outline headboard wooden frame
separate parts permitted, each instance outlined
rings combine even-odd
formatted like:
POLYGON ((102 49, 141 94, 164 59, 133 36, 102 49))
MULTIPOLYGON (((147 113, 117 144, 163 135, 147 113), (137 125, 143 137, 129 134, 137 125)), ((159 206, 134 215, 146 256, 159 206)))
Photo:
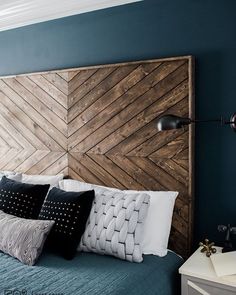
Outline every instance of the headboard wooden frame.
POLYGON ((175 190, 180 192, 175 204, 169 247, 184 256, 189 255, 192 239, 194 187, 193 175, 194 157, 194 131, 192 125, 186 129, 158 132, 155 123, 159 115, 171 113, 183 116, 194 117, 193 57, 189 56, 178 57, 107 65, 4 77, 0 78, 0 170, 13 170, 31 174, 53 174, 64 172, 66 176, 83 181, 124 189, 147 190, 175 190))

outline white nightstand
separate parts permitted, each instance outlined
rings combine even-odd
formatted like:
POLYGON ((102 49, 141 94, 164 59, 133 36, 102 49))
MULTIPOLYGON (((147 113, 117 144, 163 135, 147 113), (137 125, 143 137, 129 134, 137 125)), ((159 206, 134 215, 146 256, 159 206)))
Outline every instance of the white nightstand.
MULTIPOLYGON (((217 277, 215 272, 211 261, 205 254, 200 252, 200 248, 180 267, 179 272, 181 276, 182 283, 181 284, 182 291, 181 292, 182 295, 200 295, 198 294, 207 295, 236 295, 236 276, 217 277)), ((217 252, 221 252, 221 248, 217 247, 217 252)), ((216 253, 211 255, 217 255, 216 253)))

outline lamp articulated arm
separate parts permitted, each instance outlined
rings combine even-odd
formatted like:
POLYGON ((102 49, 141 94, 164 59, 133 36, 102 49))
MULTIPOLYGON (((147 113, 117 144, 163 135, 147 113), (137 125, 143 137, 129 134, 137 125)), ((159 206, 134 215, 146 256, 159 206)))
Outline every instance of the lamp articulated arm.
POLYGON ((161 116, 157 121, 157 129, 160 131, 176 129, 178 129, 182 128, 187 125, 194 123, 199 123, 218 122, 222 125, 230 125, 232 129, 236 132, 236 113, 234 113, 231 117, 229 121, 225 121, 222 116, 220 119, 196 120, 194 119, 184 117, 180 117, 172 114, 161 116))

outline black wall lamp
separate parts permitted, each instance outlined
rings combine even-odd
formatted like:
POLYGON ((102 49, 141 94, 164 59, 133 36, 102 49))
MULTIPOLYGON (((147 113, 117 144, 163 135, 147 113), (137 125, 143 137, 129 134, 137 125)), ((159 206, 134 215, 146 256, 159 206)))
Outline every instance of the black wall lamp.
POLYGON ((157 127, 158 131, 170 130, 174 129, 178 129, 182 128, 187 125, 195 123, 214 122, 218 122, 222 125, 230 125, 232 129, 236 132, 236 113, 234 113, 231 117, 229 121, 227 121, 222 118, 218 119, 202 120, 196 120, 189 118, 176 116, 171 114, 162 116, 157 120, 157 127))
MULTIPOLYGON (((196 123, 213 122, 217 122, 221 124, 222 126, 225 125, 230 125, 230 126, 236 133, 236 113, 235 113, 231 116, 229 121, 225 120, 222 118, 218 119, 202 120, 197 120, 189 118, 184 117, 180 117, 172 114, 164 115, 159 118, 158 119, 156 124, 157 126, 158 131, 162 131, 175 129, 179 129, 191 124, 196 123)), ((236 227, 231 227, 229 224, 228 226, 218 225, 218 230, 222 232, 226 232, 226 236, 223 251, 221 252, 227 252, 235 250, 235 249, 232 244, 231 238, 231 234, 236 234, 236 227)))

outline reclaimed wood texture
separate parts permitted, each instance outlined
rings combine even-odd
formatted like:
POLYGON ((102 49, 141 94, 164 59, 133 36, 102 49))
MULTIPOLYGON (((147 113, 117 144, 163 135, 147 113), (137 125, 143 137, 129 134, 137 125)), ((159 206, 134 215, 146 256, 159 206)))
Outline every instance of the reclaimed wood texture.
POLYGON ((175 190, 180 192, 176 202, 174 213, 169 247, 186 257, 190 250, 192 235, 193 175, 193 129, 189 128, 164 132, 158 132, 155 124, 158 116, 165 114, 172 113, 182 116, 193 116, 192 58, 188 57, 174 58, 137 62, 50 72, 1 78, 0 83, 0 170, 13 170, 33 174, 53 174, 64 172, 67 176, 84 181, 124 189, 147 190, 175 190))

